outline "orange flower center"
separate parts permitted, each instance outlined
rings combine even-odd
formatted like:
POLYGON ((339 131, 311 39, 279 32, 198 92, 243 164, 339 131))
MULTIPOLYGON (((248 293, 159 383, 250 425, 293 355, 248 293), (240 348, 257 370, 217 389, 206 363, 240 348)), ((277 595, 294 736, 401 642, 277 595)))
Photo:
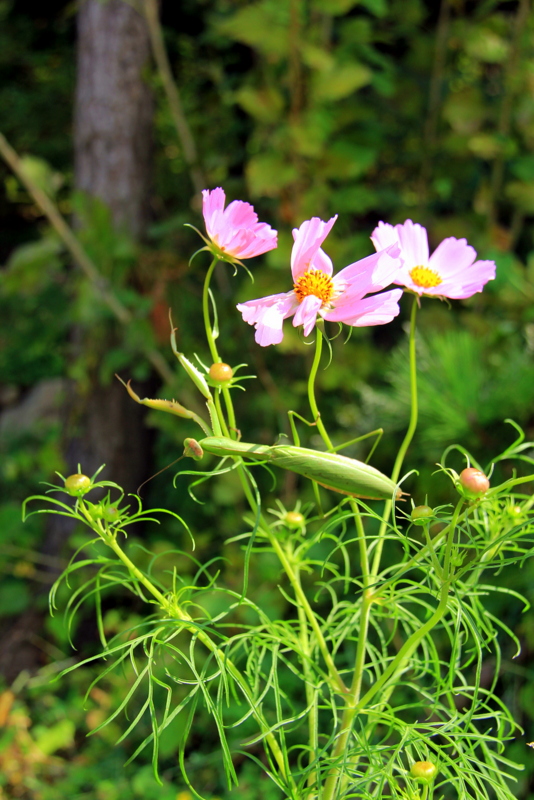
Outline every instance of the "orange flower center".
POLYGON ((409 273, 411 278, 416 285, 422 288, 432 288, 437 286, 442 283, 442 279, 437 272, 427 267, 421 266, 416 266, 409 273))
POLYGON ((294 285, 294 289, 299 303, 303 301, 306 296, 313 295, 321 300, 323 304, 329 303, 334 294, 334 287, 333 280, 324 272, 320 270, 309 270, 300 277, 294 285))

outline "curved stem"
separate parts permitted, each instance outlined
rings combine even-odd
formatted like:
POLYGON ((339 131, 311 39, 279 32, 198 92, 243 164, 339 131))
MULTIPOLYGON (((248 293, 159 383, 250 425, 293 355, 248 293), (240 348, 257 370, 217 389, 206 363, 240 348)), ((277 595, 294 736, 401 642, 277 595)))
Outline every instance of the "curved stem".
POLYGON ((215 267, 218 262, 218 258, 214 258, 209 268, 204 281, 202 300, 203 315, 206 334, 208 344, 212 358, 215 363, 221 361, 217 349, 210 319, 210 312, 209 305, 210 301, 209 292, 210 283, 215 267))
MULTIPOLYGON (((318 734, 318 697, 313 685, 313 675, 310 665, 312 653, 309 636, 307 619, 303 608, 299 604, 298 608, 299 628, 299 637, 303 656, 302 660, 305 683, 306 700, 309 710, 308 714, 309 758, 310 770, 307 783, 309 789, 316 789, 318 778, 316 764, 319 745, 318 734)), ((300 568, 297 564, 295 571, 295 577, 300 586, 300 568)))
MULTIPOLYGON (((403 671, 413 653, 421 642, 440 621, 447 610, 450 587, 453 575, 450 568, 453 539, 463 499, 456 506, 447 541, 443 570, 444 578, 439 596, 439 603, 431 617, 409 637, 380 677, 359 701, 347 708, 343 720, 344 727, 337 741, 333 756, 337 761, 341 758, 345 750, 352 727, 353 720, 385 686, 389 682, 393 680, 398 673, 403 671)), ((333 766, 326 781, 322 800, 334 800, 340 775, 339 769, 333 766)))
POLYGON ((173 600, 166 598, 149 579, 131 560, 122 549, 113 534, 99 526, 97 530, 102 539, 113 551, 137 581, 139 581, 156 600, 165 613, 183 623, 185 628, 202 642, 226 667, 249 702, 254 716, 270 747, 281 774, 293 790, 293 796, 296 797, 296 789, 293 779, 287 771, 282 751, 275 737, 257 705, 250 687, 238 668, 212 640, 208 634, 197 625, 192 617, 173 600))
MULTIPOLYGON (((345 696, 349 691, 335 665, 316 617, 302 588, 291 563, 277 538, 264 518, 260 516, 261 531, 266 534, 273 549, 276 553, 292 586, 299 604, 303 609, 317 640, 318 645, 327 666, 331 684, 335 691, 345 696)), ((257 510, 256 501, 250 489, 246 474, 242 464, 236 469, 241 482, 248 502, 254 514, 257 510)))
POLYGON ((321 417, 315 397, 315 382, 320 362, 322 351, 322 344, 323 336, 322 332, 318 326, 316 326, 316 347, 314 359, 308 381, 308 398, 311 411, 318 430, 329 451, 333 451, 334 447, 323 423, 321 417))
MULTIPOLYGON (((411 407, 409 425, 397 455, 391 477, 396 484, 399 478, 405 456, 413 438, 417 426, 418 416, 417 377, 416 346, 416 319, 419 302, 419 297, 414 294, 410 320, 409 347, 409 356, 410 388, 411 407)), ((392 507, 392 500, 385 502, 382 520, 379 531, 372 569, 372 574, 377 576, 380 566, 380 562, 388 523, 392 507)))

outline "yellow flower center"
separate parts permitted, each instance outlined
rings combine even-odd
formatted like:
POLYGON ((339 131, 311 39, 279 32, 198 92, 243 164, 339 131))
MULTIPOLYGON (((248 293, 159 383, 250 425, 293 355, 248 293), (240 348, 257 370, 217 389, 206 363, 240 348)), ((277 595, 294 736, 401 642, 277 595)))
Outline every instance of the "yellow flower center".
POLYGON ((442 279, 437 272, 427 267, 421 266, 416 266, 409 273, 411 278, 416 285, 422 288, 426 288, 426 289, 435 287, 442 283, 442 279))
POLYGON ((323 304, 329 303, 334 294, 334 287, 333 280, 324 272, 320 270, 309 270, 300 277, 294 285, 295 293, 300 304, 308 295, 313 295, 321 300, 323 304))

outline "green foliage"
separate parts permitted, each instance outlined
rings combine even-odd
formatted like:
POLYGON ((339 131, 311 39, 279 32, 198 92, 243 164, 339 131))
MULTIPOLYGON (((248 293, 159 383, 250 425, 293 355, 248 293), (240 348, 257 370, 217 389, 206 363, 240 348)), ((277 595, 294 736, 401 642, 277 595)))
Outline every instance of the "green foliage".
MULTIPOLYGON (((264 219, 279 215, 281 247, 269 255, 270 275, 256 267, 254 289, 242 283, 235 292, 221 272, 221 337, 229 363, 247 360, 262 380, 246 401, 236 401, 246 439, 271 444, 274 431, 288 431, 285 407, 301 409, 306 392, 303 347, 297 335, 288 335, 278 353, 256 353, 249 331, 236 333, 234 303, 255 294, 286 290, 291 227, 307 216, 343 212, 330 251, 338 267, 370 252, 367 232, 380 217, 396 223, 410 216, 425 223, 435 244, 445 235, 467 236, 484 258, 495 258, 499 266, 494 288, 468 303, 455 303, 452 316, 462 320, 462 333, 439 310, 424 318, 419 344, 421 424, 409 460, 423 470, 413 493, 420 503, 431 486, 434 504, 451 500, 451 486, 428 476, 442 449, 459 440, 485 463, 511 435, 501 421, 508 416, 532 427, 532 233, 533 197, 532 15, 521 21, 519 3, 452 4, 439 20, 437 4, 418 0, 323 0, 244 3, 180 3, 179 19, 164 8, 167 45, 210 187, 223 184, 229 197, 256 196, 264 219)), ((166 340, 168 305, 179 322, 179 347, 189 354, 198 350, 199 321, 190 301, 200 290, 201 259, 189 272, 183 255, 190 243, 182 222, 199 222, 190 209, 191 183, 158 76, 146 74, 157 94, 154 198, 149 252, 135 251, 125 237, 112 230, 107 212, 99 203, 71 195, 71 101, 74 83, 73 5, 57 4, 42 17, 6 0, 0 3, 0 126, 67 215, 75 208, 83 223, 80 237, 136 319, 126 332, 115 326, 94 290, 78 277, 32 201, 6 169, 2 168, 0 247, 5 264, 0 289, 0 368, 2 397, 13 406, 42 379, 70 375, 82 390, 95 370, 105 384, 118 369, 141 380, 149 371, 139 353, 146 341, 166 340), (73 324, 81 334, 74 354, 70 337, 73 324)), ((373 462, 385 471, 408 414, 406 357, 401 329, 386 333, 356 332, 345 348, 334 342, 335 359, 323 377, 323 414, 339 441, 358 436, 383 423, 392 435, 381 442, 373 462)), ((6 612, 32 600, 44 576, 38 550, 44 526, 25 528, 13 519, 15 503, 61 466, 61 426, 40 421, 33 430, 1 441, 2 546, 6 612)), ((69 750, 74 767, 58 780, 44 766, 39 789, 47 797, 88 794, 108 800, 182 792, 164 775, 164 788, 150 787, 145 766, 138 779, 117 777, 119 765, 133 750, 114 755, 94 737, 86 744, 90 766, 69 750)), ((241 533, 241 488, 232 472, 198 489, 205 506, 194 506, 180 478, 177 491, 161 476, 146 487, 157 505, 176 507, 177 496, 197 528, 198 558, 222 551, 221 539, 241 533), (215 511, 219 530, 208 532, 215 511)), ((277 576, 271 552, 250 566, 254 602, 270 616, 286 614, 287 604, 273 588, 277 576)), ((505 654, 507 669, 498 691, 528 729, 532 719, 526 662, 519 667, 505 654)), ((156 439, 154 473, 175 459, 186 431, 151 417, 156 439)), ((513 612, 509 594, 493 594, 491 611, 524 638, 527 658, 534 647, 531 623, 513 612)), ((221 797, 208 747, 196 757, 193 747, 187 753, 189 775, 221 797)), ((223 550, 234 566, 222 567, 218 580, 239 594, 238 574, 244 558, 236 543, 223 550)), ((532 599, 532 575, 527 566, 495 579, 502 588, 520 588, 532 599)), ((172 550, 182 533, 179 521, 169 519, 155 541, 172 550)), ((240 768, 240 795, 255 800, 259 793, 257 773, 240 768)), ((219 596, 203 595, 210 616, 229 612, 219 596)), ((198 704, 200 729, 212 745, 210 717, 198 704)), ((75 706, 76 688, 57 714, 70 717, 75 706)), ((108 688, 117 708, 123 679, 108 688)), ((47 717, 45 702, 32 708, 34 720, 47 717)), ((296 487, 287 481, 280 489, 292 502, 296 487)), ((91 654, 91 642, 79 641, 80 658, 91 654)), ((189 560, 180 555, 177 569, 189 576, 189 560)), ((524 744, 517 742, 515 757, 525 762, 524 744)), ((513 796, 529 797, 525 779, 513 796)), ((88 667, 78 685, 87 686, 93 678, 88 667)), ((277 790, 271 783, 261 786, 262 798, 277 790)), ((406 687, 407 705, 421 690, 406 687)), ((77 744, 85 732, 77 713, 77 744)), ((496 465, 500 481, 507 477, 505 465, 496 465)), ((365 444, 354 452, 365 459, 365 444)), ((50 701, 58 695, 40 689, 50 701)), ((145 528, 143 542, 155 535, 145 528)))

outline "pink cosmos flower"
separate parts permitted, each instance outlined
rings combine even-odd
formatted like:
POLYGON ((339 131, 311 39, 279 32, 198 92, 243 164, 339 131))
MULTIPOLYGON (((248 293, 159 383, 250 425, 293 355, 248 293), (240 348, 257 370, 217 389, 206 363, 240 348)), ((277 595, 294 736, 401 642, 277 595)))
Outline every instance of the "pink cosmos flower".
POLYGON ((377 292, 393 282, 400 265, 398 257, 399 249, 396 244, 350 265, 334 276, 332 262, 320 246, 337 220, 337 215, 327 222, 315 217, 302 223, 301 227, 293 230, 294 243, 291 256, 291 268, 294 286, 292 291, 245 302, 237 306, 245 321, 256 328, 255 340, 261 347, 280 343, 283 338, 283 320, 291 316, 295 327, 302 325, 305 336, 309 335, 315 324, 318 316, 330 321, 338 321, 356 327, 384 324, 391 321, 399 312, 398 301, 403 291, 398 289, 365 298, 368 293, 377 292))
POLYGON ((381 221, 375 229, 371 237, 377 251, 394 244, 400 247, 403 264, 394 282, 419 295, 428 295, 458 299, 467 298, 482 290, 486 282, 495 278, 496 264, 492 261, 475 261, 477 254, 465 239, 447 238, 440 243, 434 252, 430 256, 426 228, 407 219, 404 224, 392 225, 381 221))
POLYGON ((215 247, 216 254, 225 259, 241 259, 257 256, 277 247, 277 231, 272 229, 268 224, 258 222, 258 217, 253 208, 249 203, 238 200, 231 202, 225 210, 225 194, 222 188, 217 188, 213 190, 203 190, 203 214, 208 235, 215 247))

